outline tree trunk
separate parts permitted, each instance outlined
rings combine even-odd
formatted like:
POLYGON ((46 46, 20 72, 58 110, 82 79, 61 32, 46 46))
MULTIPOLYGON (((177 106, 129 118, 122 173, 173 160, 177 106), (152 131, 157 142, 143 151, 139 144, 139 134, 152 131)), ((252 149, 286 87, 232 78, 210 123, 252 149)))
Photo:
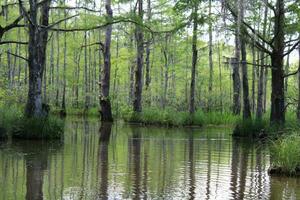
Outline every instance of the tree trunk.
POLYGON ((275 34, 274 41, 274 48, 271 55, 271 59, 272 71, 271 69, 272 77, 272 84, 271 105, 271 109, 270 122, 274 124, 283 124, 285 121, 285 115, 284 82, 284 72, 283 68, 284 48, 284 23, 285 19, 284 10, 284 0, 276 0, 276 11, 274 29, 275 34))
POLYGON ((212 102, 212 98, 213 80, 213 63, 212 44, 213 37, 212 34, 212 27, 211 10, 211 6, 212 0, 209 0, 209 87, 208 110, 211 110, 212 102))
MULTIPOLYGON (((64 52, 63 69, 63 93, 62 100, 61 111, 61 115, 66 115, 66 70, 67 62, 66 64, 67 60, 67 43, 66 32, 64 32, 64 47, 63 45, 64 52)), ((64 18, 68 17, 67 16, 66 10, 64 10, 64 18)), ((66 30, 66 20, 64 23, 64 27, 66 30)), ((64 0, 64 5, 66 2, 66 0, 64 0)))
POLYGON ((251 104, 252 109, 252 113, 255 113, 255 109, 256 107, 255 103, 256 89, 256 74, 257 70, 256 53, 255 45, 253 42, 252 47, 252 60, 253 64, 252 71, 252 106, 251 104))
POLYGON ((238 2, 240 1, 236 0, 235 1, 236 7, 238 11, 238 12, 237 16, 235 20, 237 25, 236 27, 235 34, 235 58, 231 61, 233 69, 233 75, 232 73, 233 81, 233 114, 238 115, 240 114, 241 106, 240 95, 241 97, 240 91, 241 93, 240 84, 241 84, 240 81, 241 81, 240 76, 240 49, 241 45, 240 42, 240 25, 239 27, 240 21, 240 15, 238 2))
MULTIPOLYGON (((150 46, 151 38, 150 40, 150 35, 148 35, 148 37, 146 45, 146 60, 145 58, 146 65, 146 69, 145 80, 146 78, 145 85, 145 90, 149 90, 148 89, 150 85, 151 80, 150 77, 150 52, 151 54, 150 46)), ((147 19, 149 23, 151 19, 151 0, 147 0, 147 19)))
POLYGON ((197 31, 198 27, 197 18, 198 18, 197 14, 198 10, 196 6, 194 9, 195 9, 193 15, 194 13, 193 26, 193 30, 192 49, 192 63, 191 76, 190 95, 190 103, 189 110, 190 114, 194 114, 195 112, 195 82, 196 70, 198 54, 197 45, 197 31))
MULTIPOLYGON (((257 119, 261 119, 263 114, 263 104, 264 86, 265 74, 265 70, 267 70, 264 65, 265 65, 265 53, 262 51, 261 50, 260 57, 261 61, 260 64, 259 77, 257 93, 257 104, 256 115, 257 119)), ((268 13, 268 8, 266 5, 264 11, 263 37, 265 38, 266 36, 267 21, 268 13)))
MULTIPOLYGON (((137 51, 137 63, 135 71, 135 86, 134 95, 133 108, 134 112, 141 112, 142 110, 142 87, 143 81, 142 83, 143 76, 142 78, 143 66, 143 58, 144 48, 143 39, 144 37, 142 27, 139 25, 137 25, 136 27, 136 31, 137 51)), ((143 21, 143 2, 142 0, 138 0, 138 17, 141 22, 143 21)))
MULTIPOLYGON (((48 33, 47 29, 43 28, 39 28, 38 23, 38 5, 37 0, 29 0, 30 8, 30 14, 29 16, 31 23, 29 23, 29 35, 28 50, 29 54, 28 58, 29 70, 29 83, 28 98, 26 106, 25 115, 28 117, 45 117, 48 113, 44 111, 42 101, 42 81, 45 63, 46 55, 46 50, 48 37, 48 33)), ((42 6, 41 9, 40 21, 41 25, 47 27, 49 22, 49 13, 50 1, 45 1, 42 6)))
POLYGON ((299 58, 298 63, 298 99, 297 114, 297 119, 300 120, 300 46, 298 49, 299 58))
POLYGON ((244 19, 244 2, 243 0, 239 0, 240 14, 240 18, 238 21, 239 24, 238 25, 240 28, 240 32, 241 34, 239 35, 240 39, 241 46, 241 51, 242 71, 242 78, 243 98, 243 118, 246 119, 250 119, 251 117, 251 108, 249 98, 249 89, 248 78, 247 59, 246 44, 245 40, 242 35, 243 31, 241 31, 241 23, 244 19))
MULTIPOLYGON (((106 122, 112 122, 113 120, 111 109, 111 105, 109 97, 110 81, 111 58, 110 48, 111 44, 112 25, 108 25, 106 28, 105 38, 104 51, 103 49, 104 56, 103 54, 104 60, 104 64, 101 77, 101 92, 100 96, 101 116, 101 121, 106 122)), ((111 0, 106 0, 105 5, 107 17, 107 20, 112 20, 113 12, 111 8, 111 0)))

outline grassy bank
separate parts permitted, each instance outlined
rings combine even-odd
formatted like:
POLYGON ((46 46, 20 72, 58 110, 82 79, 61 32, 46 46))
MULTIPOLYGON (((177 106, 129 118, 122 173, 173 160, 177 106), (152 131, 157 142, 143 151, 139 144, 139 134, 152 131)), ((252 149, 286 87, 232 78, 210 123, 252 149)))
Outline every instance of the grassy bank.
POLYGON ((260 120, 255 119, 249 120, 244 120, 240 119, 236 121, 235 128, 233 132, 233 136, 238 137, 249 137, 258 138, 267 137, 270 139, 276 139, 282 135, 284 133, 296 131, 300 131, 300 126, 299 122, 296 118, 296 114, 293 112, 289 112, 287 113, 286 114, 286 121, 284 125, 273 125, 269 123, 269 118, 270 114, 268 113, 264 114, 263 118, 260 120))
POLYGON ((50 115, 49 117, 45 118, 28 118, 24 117, 22 112, 23 108, 22 107, 5 105, 0 107, 0 138, 5 139, 10 137, 14 139, 60 139, 63 137, 64 121, 55 116, 50 115))
POLYGON ((121 117, 124 121, 128 122, 132 122, 141 123, 147 125, 175 126, 192 126, 215 125, 233 125, 238 118, 229 113, 213 112, 205 113, 200 110, 195 113, 191 115, 187 112, 183 112, 175 111, 171 109, 164 109, 164 110, 157 108, 145 108, 142 113, 137 113, 133 112, 131 108, 126 108, 121 111, 121 117))
POLYGON ((300 136, 299 132, 294 132, 290 134, 285 136, 284 136, 280 139, 273 142, 270 149, 271 157, 271 166, 269 170, 269 174, 274 175, 278 175, 299 176, 300 174, 300 136))

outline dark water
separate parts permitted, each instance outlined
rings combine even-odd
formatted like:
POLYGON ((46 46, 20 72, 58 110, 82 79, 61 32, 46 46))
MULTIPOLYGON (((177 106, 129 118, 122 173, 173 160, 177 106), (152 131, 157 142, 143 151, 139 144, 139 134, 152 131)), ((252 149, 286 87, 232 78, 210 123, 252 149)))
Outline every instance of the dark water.
POLYGON ((193 129, 179 129, 149 128, 120 124, 111 126, 100 126, 98 122, 94 120, 69 119, 66 124, 65 139, 63 143, 56 142, 46 143, 35 141, 2 143, 0 149, 0 200, 28 199, 32 200, 41 199, 53 200, 62 199, 68 200, 79 199, 221 199, 300 199, 300 179, 292 178, 272 178, 268 176, 267 171, 269 164, 269 154, 267 148, 261 144, 254 144, 249 141, 237 140, 232 140, 229 134, 231 129, 219 128, 193 129))

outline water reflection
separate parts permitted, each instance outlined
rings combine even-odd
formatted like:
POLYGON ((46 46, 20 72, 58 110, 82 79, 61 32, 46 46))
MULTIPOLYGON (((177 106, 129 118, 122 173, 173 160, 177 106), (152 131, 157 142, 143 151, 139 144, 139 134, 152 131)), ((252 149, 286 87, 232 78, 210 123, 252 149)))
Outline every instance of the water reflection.
POLYGON ((242 140, 233 140, 229 134, 231 130, 214 128, 204 129, 169 129, 123 125, 99 124, 97 120, 83 119, 69 119, 66 128, 64 144, 54 143, 41 143, 34 141, 12 143, 8 142, 0 144, 0 200, 14 199, 47 199, 51 200, 64 199, 68 200, 87 199, 214 199, 296 199, 300 197, 300 179, 294 178, 283 178, 269 177, 267 171, 269 164, 269 154, 265 145, 242 140))
POLYGON ((108 156, 108 147, 111 134, 112 124, 110 123, 102 123, 100 129, 99 145, 98 152, 98 167, 99 173, 98 171, 99 181, 99 196, 98 194, 99 199, 108 199, 108 167, 109 161, 108 156))

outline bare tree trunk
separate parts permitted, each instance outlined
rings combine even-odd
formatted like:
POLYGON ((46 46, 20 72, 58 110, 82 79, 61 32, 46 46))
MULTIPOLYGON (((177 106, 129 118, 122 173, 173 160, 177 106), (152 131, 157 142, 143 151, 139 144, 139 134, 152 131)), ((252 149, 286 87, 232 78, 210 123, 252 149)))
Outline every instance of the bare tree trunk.
POLYGON ((199 8, 195 7, 193 12, 194 16, 193 23, 193 30, 192 49, 192 63, 191 76, 190 95, 190 105, 189 110, 190 114, 194 114, 195 112, 195 82, 196 70, 198 54, 197 45, 197 33, 198 25, 197 21, 198 15, 198 9, 199 8))
MULTIPOLYGON (((265 53, 262 51, 261 50, 260 57, 261 60, 260 65, 261 65, 259 71, 259 78, 257 88, 257 102, 256 113, 256 117, 257 119, 261 119, 263 114, 263 103, 264 87, 265 73, 265 66, 264 68, 265 62, 265 53)), ((266 36, 267 24, 268 12, 268 8, 269 7, 265 6, 264 15, 263 34, 264 39, 266 36)))
MULTIPOLYGON (((150 52, 151 54, 150 46, 151 38, 150 40, 150 35, 148 35, 146 46, 146 60, 145 58, 146 66, 146 71, 145 80, 146 78, 145 85, 145 90, 149 90, 148 89, 150 85, 151 80, 150 75, 150 52)), ((151 0, 147 0, 147 19, 149 23, 151 19, 151 0)))
MULTIPOLYGON (((238 25, 240 20, 240 12, 238 12, 238 15, 236 19, 235 19, 237 24, 235 32, 235 59, 232 60, 233 74, 232 73, 233 81, 233 114, 238 115, 240 114, 241 107, 241 103, 240 99, 241 95, 240 82, 240 45, 241 47, 240 40, 240 26, 238 25)), ((238 0, 235 0, 235 2, 237 10, 239 10, 238 5, 238 0)))
MULTIPOLYGON (((142 83, 143 75, 142 77, 143 67, 144 62, 143 64, 144 43, 143 45, 144 36, 142 28, 140 25, 137 25, 136 27, 136 31, 137 51, 137 63, 135 71, 135 84, 133 108, 134 112, 141 112, 142 110, 142 89, 143 81, 142 83)), ((143 21, 143 2, 142 0, 138 0, 138 17, 141 22, 143 21)))
MULTIPOLYGON (((248 76, 247 61, 246 44, 245 40, 240 33, 239 37, 240 37, 241 47, 242 75, 243 96, 243 117, 244 119, 248 119, 251 118, 251 110, 249 98, 249 91, 248 76)), ((240 14, 240 18, 238 21, 239 24, 237 25, 241 27, 241 23, 244 19, 244 2, 243 0, 239 0, 240 14)), ((239 32, 242 33, 242 31, 239 32)))
POLYGON ((252 113, 255 113, 256 104, 255 99, 256 101, 256 74, 257 70, 256 59, 256 52, 255 47, 253 42, 251 49, 252 47, 252 55, 253 59, 252 60, 253 64, 252 71, 252 106, 251 104, 252 108, 252 113))
POLYGON ((169 43, 168 45, 168 34, 166 34, 165 37, 165 46, 163 50, 165 64, 164 65, 164 84, 163 89, 164 87, 163 96, 163 109, 164 109, 167 103, 168 88, 169 82, 169 62, 168 47, 169 43))
POLYGON ((211 110, 212 103, 212 99, 213 81, 213 57, 212 42, 213 38, 212 33, 212 16, 211 9, 212 5, 212 0, 209 0, 209 87, 208 110, 211 110))
MULTIPOLYGON (((66 32, 64 32, 64 48, 63 46, 64 51, 63 72, 63 94, 62 99, 61 112, 60 112, 62 116, 66 115, 66 71, 67 59, 66 61, 67 53, 67 43, 66 32)), ((66 10, 64 10, 64 18, 68 17, 67 16, 66 10)), ((66 20, 64 23, 64 27, 66 30, 66 20)), ((64 5, 66 1, 67 0, 64 0, 64 5)))
MULTIPOLYGON (((46 49, 48 37, 48 33, 47 29, 43 28, 39 28, 38 23, 38 4, 37 0, 29 0, 30 8, 30 14, 29 16, 31 23, 29 23, 29 37, 28 50, 29 54, 28 58, 29 62, 29 83, 28 98, 26 106, 25 115, 28 117, 42 117, 48 114, 43 108, 42 101, 42 81, 45 63, 46 55, 46 49)), ((40 22, 42 26, 47 27, 49 22, 49 14, 50 0, 46 1, 42 4, 41 11, 40 22)))
POLYGON ((218 43, 218 59, 219 75, 219 89, 220 95, 219 93, 220 97, 219 95, 220 105, 220 111, 223 112, 223 96, 222 81, 222 69, 221 58, 221 54, 220 43, 218 43))
MULTIPOLYGON (((101 92, 100 96, 101 116, 101 121, 109 122, 113 121, 113 119, 111 109, 111 105, 109 97, 110 81, 111 58, 110 48, 111 44, 112 25, 108 25, 106 28, 105 38, 104 51, 103 49, 104 64, 101 77, 101 92)), ((106 0, 105 5, 106 10, 107 20, 112 20, 113 14, 113 12, 111 8, 111 0, 106 0)))
POLYGON ((57 58, 56 62, 57 60, 56 67, 56 99, 55 104, 58 108, 59 104, 59 95, 60 89, 59 91, 60 85, 59 71, 60 59, 60 44, 59 33, 58 31, 56 35, 57 43, 57 58))
MULTIPOLYGON (((299 68, 298 73, 298 99, 297 114, 297 119, 300 120, 300 47, 299 45, 298 52, 299 57, 298 64, 298 70, 299 68)), ((300 41, 300 36, 299 39, 300 41)))
POLYGON ((284 80, 283 60, 284 56, 284 25, 285 15, 284 0, 276 0, 276 9, 274 29, 274 33, 276 33, 274 37, 274 48, 272 52, 271 57, 272 71, 271 69, 272 77, 272 84, 271 105, 271 112, 270 119, 271 123, 282 124, 285 122, 285 107, 284 80))
POLYGON ((84 35, 84 45, 85 43, 84 52, 84 85, 85 95, 84 108, 86 112, 89 108, 89 92, 88 75, 88 65, 87 44, 87 32, 85 32, 84 35))

